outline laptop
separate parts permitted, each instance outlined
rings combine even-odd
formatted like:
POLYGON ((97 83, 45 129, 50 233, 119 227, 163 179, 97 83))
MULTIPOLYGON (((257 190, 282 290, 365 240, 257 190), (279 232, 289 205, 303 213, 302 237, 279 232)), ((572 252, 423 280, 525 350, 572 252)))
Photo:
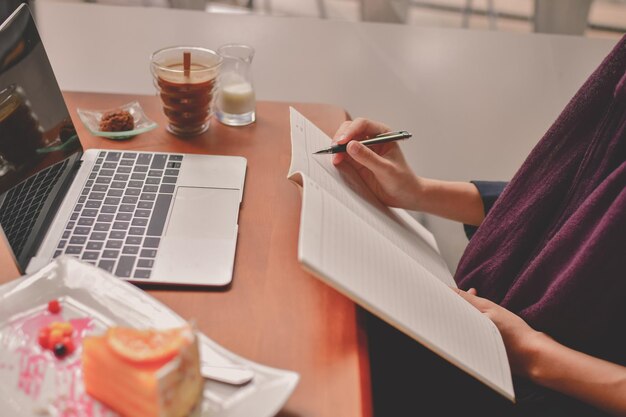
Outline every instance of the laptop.
POLYGON ((24 3, 0 27, 0 238, 6 239, 22 272, 30 273, 42 267, 58 256, 69 255, 102 268, 125 280, 142 283, 223 286, 231 283, 238 231, 238 217, 243 191, 247 160, 241 157, 95 149, 83 150, 29 9, 24 3))

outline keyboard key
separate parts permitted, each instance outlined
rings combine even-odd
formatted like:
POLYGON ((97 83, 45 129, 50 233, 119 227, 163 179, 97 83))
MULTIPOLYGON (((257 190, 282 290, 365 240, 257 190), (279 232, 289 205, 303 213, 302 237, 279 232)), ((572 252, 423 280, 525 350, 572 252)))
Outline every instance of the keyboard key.
POLYGON ((106 238, 106 233, 104 232, 93 232, 90 236, 90 240, 99 241, 104 241, 106 238))
POLYGON ((182 161, 183 159, 183 155, 170 155, 169 158, 170 161, 182 161))
POLYGON ((91 232, 91 228, 89 227, 76 227, 74 231, 74 234, 79 235, 87 235, 91 232))
POLYGON ((66 229, 70 230, 74 228, 76 222, 72 221, 69 221, 66 227, 66 229))
POLYGON ((175 184, 177 179, 176 177, 169 176, 165 176, 162 178, 162 182, 166 184, 175 184))
POLYGON ((114 213, 117 211, 117 207, 112 205, 104 205, 101 210, 102 213, 109 214, 114 213))
POLYGON ((149 165, 152 157, 152 154, 146 153, 140 153, 137 158, 136 163, 139 165, 149 165))
POLYGON ((77 244, 81 245, 85 243, 87 239, 85 236, 72 236, 69 243, 72 244, 77 244))
POLYGON ((98 208, 101 206, 102 202, 97 200, 89 200, 85 203, 85 207, 90 208, 98 208))
POLYGON ((145 232, 145 227, 130 227, 129 232, 130 235, 143 235, 145 232))
POLYGON ((118 161, 121 157, 121 152, 108 152, 105 159, 107 160, 105 161, 118 161))
POLYGON ((135 272, 133 277, 136 278, 143 278, 145 279, 150 278, 151 271, 149 270, 141 269, 137 269, 135 272))
POLYGON ((129 222, 116 222, 118 221, 114 222, 112 228, 115 230, 127 230, 129 227, 129 222))
POLYGON ((66 230, 65 232, 64 230, 63 236, 62 234, 63 239, 67 239, 71 236, 70 235, 71 232, 66 230))
POLYGON ((111 197, 121 197, 123 194, 124 189, 112 189, 108 191, 107 195, 111 197))
POLYGON ((139 250, 139 246, 124 246, 123 250, 122 251, 123 254, 131 254, 135 255, 138 254, 139 250))
POLYGON ((104 184, 95 184, 92 189, 93 191, 102 192, 106 192, 108 188, 108 186, 104 184))
POLYGON ((122 248, 123 244, 123 241, 119 240, 108 240, 106 244, 106 248, 111 249, 118 249, 122 248))
POLYGON ((89 195, 89 199, 92 200, 102 200, 105 198, 105 194, 102 192, 91 192, 89 195))
POLYGON ((154 170, 152 169, 148 171, 148 177, 159 177, 163 176, 163 171, 161 170, 154 170))
POLYGON ((78 225, 83 226, 92 226, 95 220, 94 218, 86 217, 81 217, 78 221, 78 225))
POLYGON ((161 178, 157 177, 148 177, 145 182, 148 184, 156 185, 160 184, 161 180, 161 178))
POLYGON ((102 164, 103 168, 115 169, 117 166, 117 164, 115 163, 110 162, 106 162, 102 164))
POLYGON ((114 259, 118 257, 120 252, 121 251, 115 250, 105 250, 102 252, 102 256, 103 260, 105 258, 111 259, 112 258, 114 259))
POLYGON ((62 251, 61 250, 57 250, 56 252, 55 250, 55 254, 54 252, 53 258, 56 258, 62 254, 62 251))
POLYGON ((104 242, 100 241, 96 242, 88 242, 86 246, 86 250, 101 250, 103 246, 104 242))
POLYGON ((159 192, 162 193, 173 193, 175 189, 175 185, 171 184, 162 184, 160 187, 159 192))
POLYGON ((86 180, 85 186, 88 187, 92 187, 94 185, 94 181, 91 179, 87 181, 86 180))
POLYGON ((142 188, 143 186, 143 181, 137 180, 132 180, 128 182, 128 187, 135 188, 142 188))
POLYGON ((148 166, 141 165, 137 165, 133 167, 133 172, 138 173, 146 173, 148 170, 148 166))
POLYGON ((175 162, 171 160, 171 156, 170 158, 170 162, 167 163, 166 167, 169 168, 180 168, 181 164, 180 162, 175 162))
POLYGON ((134 165, 134 162, 131 160, 123 160, 118 164, 121 166, 125 166, 130 167, 134 165))
POLYGON ((127 159, 135 159, 137 157, 137 153, 133 152, 124 152, 122 156, 122 158, 127 159))
POLYGON ((119 211, 122 212, 132 212, 135 210, 135 206, 134 205, 122 204, 121 206, 120 204, 119 211))
POLYGON ((110 232, 109 238, 112 239, 118 239, 123 240, 126 236, 126 232, 121 230, 114 230, 110 232))
POLYGON ((139 188, 127 188, 125 191, 126 196, 127 195, 134 196, 139 196, 141 192, 141 189, 139 188))
POLYGON ((132 222, 132 226, 147 226, 148 222, 148 219, 146 218, 134 218, 132 222))
POLYGON ((97 260, 98 258, 99 253, 97 252, 89 251, 85 251, 82 256, 82 259, 89 260, 97 260))
POLYGON ((150 217, 150 212, 149 210, 145 210, 139 209, 135 211, 135 216, 138 217, 143 217, 145 218, 150 217))
POLYGON ((153 201, 156 199, 156 194, 154 193, 142 193, 140 197, 140 200, 153 201))
POLYGON ((166 219, 172 199, 172 194, 158 194, 155 204, 153 212, 146 234, 149 236, 161 236, 163 231, 166 219))
POLYGON ((165 171, 165 175, 172 176, 177 176, 179 174, 179 170, 177 169, 166 169, 165 171))
POLYGON ((141 173, 133 173, 131 176, 131 180, 138 180, 142 181, 145 180, 146 176, 145 174, 141 173))
POLYGON ((152 268, 154 263, 154 260, 152 259, 139 259, 137 263, 137 267, 140 268, 152 268))
POLYGON ((130 277, 135 261, 136 257, 127 255, 125 256, 121 256, 119 259, 115 274, 120 277, 130 277))
POLYGON ((74 221, 78 219, 79 213, 77 212, 73 212, 70 217, 70 220, 74 221))
POLYGON ((124 212, 125 213, 118 213, 116 217, 115 216, 115 220, 120 221, 130 221, 132 218, 132 213, 128 213, 124 212))
POLYGON ((134 196, 126 196, 122 199, 122 203, 127 204, 136 204, 138 200, 138 197, 134 196))
POLYGON ((111 223, 96 223, 94 227, 94 230, 97 231, 109 231, 111 225, 109 224, 111 223))
POLYGON ((128 236, 125 243, 128 245, 140 245, 142 241, 143 238, 140 236, 128 236))
MULTIPOLYGON (((102 169, 99 176, 100 178, 105 177, 111 177, 113 176, 115 172, 114 169, 102 169)), ((115 168, 115 165, 111 167, 111 168, 115 168)), ((110 180, 110 178, 107 179, 110 180)))
POLYGON ((130 166, 121 166, 117 168, 117 173, 130 174, 132 170, 130 166))
POLYGON ((159 187, 156 185, 147 185, 143 187, 143 192, 147 192, 154 193, 158 192, 159 187))
POLYGON ((138 205, 137 203, 137 208, 142 209, 150 209, 152 208, 154 203, 150 201, 139 201, 138 205))
POLYGON ((60 249, 62 249, 66 246, 67 242, 67 240, 61 240, 58 245, 57 247, 60 249))
POLYGON ((78 211, 82 210, 83 206, 83 204, 76 204, 74 208, 74 211, 78 211))
POLYGON ((127 174, 117 174, 114 176, 114 180, 117 181, 128 181, 129 179, 129 175, 127 174))
POLYGON ((86 199, 87 200, 86 196, 80 196, 78 200, 78 203, 85 203, 86 199))
POLYGON ((113 181, 110 186, 111 186, 111 188, 123 189, 126 188, 126 183, 124 182, 117 181, 113 181))
POLYGON ((113 214, 101 214, 100 216, 99 214, 97 221, 100 222, 111 222, 115 219, 114 218, 113 214))
POLYGON ((81 195, 85 196, 89 194, 90 190, 89 188, 85 188, 81 191, 81 195))
POLYGON ((141 257, 146 258, 153 258, 156 256, 156 252, 158 252, 154 249, 142 249, 140 255, 141 257))
POLYGON ((92 173, 89 175, 89 179, 93 179, 92 180, 97 178, 97 173, 92 173))
POLYGON ((162 154, 158 154, 153 156, 152 162, 150 166, 150 169, 154 170, 155 169, 162 169, 164 168, 167 161, 167 155, 162 154))
POLYGON ((121 200, 121 198, 117 197, 108 197, 104 199, 104 204, 115 205, 119 205, 121 200))
POLYGON ((68 245, 65 251, 66 254, 80 254, 82 250, 82 248, 83 247, 79 246, 70 245, 69 247, 68 245))
POLYGON ((109 272, 112 272, 115 265, 115 261, 103 259, 98 263, 98 267, 105 270, 109 272))
POLYGON ((152 237, 146 237, 143 244, 144 248, 158 248, 160 242, 160 238, 152 237))

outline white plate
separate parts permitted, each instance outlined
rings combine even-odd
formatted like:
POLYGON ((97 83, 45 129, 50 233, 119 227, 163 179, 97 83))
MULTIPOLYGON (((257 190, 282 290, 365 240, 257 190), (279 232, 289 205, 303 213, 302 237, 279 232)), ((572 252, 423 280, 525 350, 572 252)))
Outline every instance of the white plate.
MULTIPOLYGON (((37 344, 37 330, 51 321, 58 321, 60 317, 47 314, 47 302, 52 299, 61 300, 63 320, 72 320, 75 328, 86 327, 85 333, 101 334, 106 327, 114 324, 142 328, 168 328, 182 325, 185 321, 174 312, 138 288, 99 269, 68 257, 61 257, 31 276, 15 280, 0 287, 0 402, 3 416, 104 417, 116 416, 85 394, 80 365, 80 346, 74 354, 62 360, 55 359, 50 352, 44 352, 37 344)), ((294 372, 266 367, 235 355, 204 336, 200 335, 201 362, 216 366, 245 366, 256 374, 250 383, 239 387, 208 380, 205 384, 203 402, 193 416, 212 417, 271 417, 280 410, 297 384, 299 376, 294 372)))

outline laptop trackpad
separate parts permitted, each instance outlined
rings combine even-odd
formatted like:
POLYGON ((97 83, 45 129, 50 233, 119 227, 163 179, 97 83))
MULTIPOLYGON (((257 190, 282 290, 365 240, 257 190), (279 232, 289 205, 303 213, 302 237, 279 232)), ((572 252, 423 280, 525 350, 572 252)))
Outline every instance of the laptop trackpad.
POLYGON ((176 194, 172 211, 165 235, 166 237, 213 238, 233 238, 233 229, 237 224, 240 190, 211 188, 179 187, 176 194))
POLYGON ((237 222, 240 199, 240 190, 208 188, 178 187, 166 232, 159 247, 159 255, 155 263, 153 274, 156 282, 176 283, 176 277, 185 277, 185 284, 219 286, 227 285, 232 280, 233 266, 236 247, 238 227, 237 222))

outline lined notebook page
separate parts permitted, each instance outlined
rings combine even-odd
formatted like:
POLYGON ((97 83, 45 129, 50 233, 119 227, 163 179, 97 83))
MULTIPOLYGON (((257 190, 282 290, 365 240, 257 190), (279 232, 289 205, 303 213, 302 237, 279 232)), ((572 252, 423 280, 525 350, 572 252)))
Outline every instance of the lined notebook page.
POLYGON ((330 146, 331 139, 323 132, 294 109, 290 108, 291 120, 292 159, 288 176, 292 177, 298 172, 310 178, 341 202, 347 209, 360 218, 379 233, 379 238, 384 238, 387 242, 417 261, 435 276, 447 285, 456 286, 451 274, 438 251, 432 234, 416 222, 408 219, 409 215, 399 216, 396 210, 391 210, 380 203, 371 193, 354 170, 347 164, 343 164, 340 170, 334 166, 329 155, 313 155, 314 152, 330 146))
POLYGON ((417 261, 383 239, 378 231, 365 220, 355 215, 334 196, 305 175, 302 180, 304 188, 298 251, 300 262, 323 280, 362 306, 511 400, 514 396, 512 381, 505 349, 500 334, 492 322, 443 283, 417 261))

